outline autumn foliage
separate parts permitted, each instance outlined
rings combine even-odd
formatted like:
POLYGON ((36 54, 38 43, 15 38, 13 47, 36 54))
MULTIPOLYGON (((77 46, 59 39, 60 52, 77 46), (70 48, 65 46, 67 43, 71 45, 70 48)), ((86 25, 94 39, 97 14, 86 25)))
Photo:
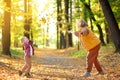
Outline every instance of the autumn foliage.
POLYGON ((70 56, 69 53, 77 50, 74 48, 70 48, 68 49, 61 50, 51 49, 36 49, 35 52, 36 53, 35 57, 31 58, 33 59, 32 63, 33 66, 31 72, 31 78, 27 78, 23 76, 21 78, 18 74, 18 71, 22 66, 24 64, 24 60, 20 57, 16 56, 12 56, 12 58, 6 57, 8 56, 1 55, 0 58, 0 80, 119 80, 120 78, 120 64, 119 66, 120 58, 119 60, 120 55, 118 54, 113 54, 113 49, 111 48, 106 49, 102 49, 100 50, 99 59, 102 65, 103 69, 105 73, 103 76, 95 74, 97 73, 94 67, 93 69, 92 76, 87 78, 83 77, 82 76, 85 70, 85 58, 75 58, 70 56))

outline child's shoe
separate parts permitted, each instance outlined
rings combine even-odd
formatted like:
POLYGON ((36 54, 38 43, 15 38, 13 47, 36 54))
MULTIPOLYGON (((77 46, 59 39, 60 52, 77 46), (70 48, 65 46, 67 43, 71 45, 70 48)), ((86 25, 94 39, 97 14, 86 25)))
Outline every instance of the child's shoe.
POLYGON ((96 75, 102 75, 106 74, 102 71, 98 71, 100 72, 96 73, 96 75))
POLYGON ((19 70, 18 72, 20 77, 22 75, 22 71, 19 70))
POLYGON ((83 76, 86 77, 92 76, 90 74, 90 73, 91 72, 85 72, 83 76))
POLYGON ((30 73, 27 73, 23 76, 27 76, 25 77, 30 78, 31 77, 30 73))
POLYGON ((104 72, 102 71, 97 72, 101 75, 104 75, 104 72))

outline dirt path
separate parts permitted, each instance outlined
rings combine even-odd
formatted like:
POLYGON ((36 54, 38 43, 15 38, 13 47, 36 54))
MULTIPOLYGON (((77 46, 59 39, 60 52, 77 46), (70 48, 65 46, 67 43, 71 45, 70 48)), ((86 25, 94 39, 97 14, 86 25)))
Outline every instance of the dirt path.
POLYGON ((38 61, 36 62, 44 65, 58 65, 62 67, 72 67, 79 68, 82 62, 82 66, 85 62, 84 59, 80 59, 74 58, 69 56, 69 52, 71 51, 68 52, 64 50, 61 50, 61 53, 60 50, 56 50, 52 49, 54 50, 46 49, 44 50, 38 51, 43 53, 42 54, 38 53, 36 55, 35 61, 38 61))
POLYGON ((120 71, 120 65, 118 64, 120 61, 119 56, 120 58, 120 55, 118 54, 113 54, 111 50, 112 49, 106 49, 101 52, 100 51, 100 56, 99 58, 103 68, 106 74, 104 76, 98 75, 96 75, 96 70, 93 66, 92 74, 91 72, 91 77, 85 78, 86 77, 82 77, 83 72, 84 74, 85 69, 86 61, 85 63, 85 58, 79 59, 81 58, 74 58, 70 56, 69 55, 70 52, 75 50, 74 48, 71 48, 63 50, 49 49, 36 49, 35 52, 35 56, 37 57, 33 57, 33 61, 31 72, 32 75, 31 78, 27 78, 23 76, 18 76, 18 70, 24 65, 24 61, 22 57, 22 59, 17 57, 13 57, 11 58, 3 56, 0 56, 0 80, 120 80, 120 74, 119 69, 120 71))
POLYGON ((77 78, 76 79, 80 77, 81 73, 80 75, 80 72, 83 72, 84 67, 82 66, 85 66, 85 60, 83 59, 78 59, 71 57, 68 55, 70 51, 73 51, 73 49, 63 50, 56 50, 46 49, 38 51, 38 54, 36 51, 36 56, 37 56, 34 61, 36 61, 34 65, 38 65, 39 63, 39 66, 37 67, 39 67, 37 71, 33 71, 35 72, 35 74, 44 76, 46 78, 47 76, 49 80, 49 76, 51 80, 53 79, 66 80, 66 79, 70 80, 68 79, 72 80, 73 78, 77 78))

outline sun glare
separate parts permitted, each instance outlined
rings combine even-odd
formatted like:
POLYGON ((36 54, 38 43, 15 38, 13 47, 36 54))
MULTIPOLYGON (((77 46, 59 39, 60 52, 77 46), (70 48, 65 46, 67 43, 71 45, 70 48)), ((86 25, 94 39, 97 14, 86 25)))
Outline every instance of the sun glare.
POLYGON ((56 35, 56 17, 55 17, 57 13, 54 13, 57 11, 53 11, 57 9, 54 7, 56 5, 54 4, 55 0, 33 0, 33 3, 38 4, 36 5, 37 7, 37 14, 39 19, 42 20, 40 19, 45 18, 46 19, 46 23, 41 25, 41 29, 42 27, 44 31, 43 34, 48 34, 49 34, 49 38, 51 41, 56 38, 55 33, 56 35), (47 33, 47 29, 49 29, 48 32, 49 33, 47 33))

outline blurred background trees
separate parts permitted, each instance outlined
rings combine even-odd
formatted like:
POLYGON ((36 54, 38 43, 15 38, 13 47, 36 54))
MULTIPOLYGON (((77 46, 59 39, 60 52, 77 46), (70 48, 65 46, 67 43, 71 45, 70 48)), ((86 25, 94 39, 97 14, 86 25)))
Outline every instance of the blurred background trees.
MULTIPOLYGON (((0 0, 0 38, 2 50, 2 53, 10 55, 10 48, 14 48, 12 47, 18 48, 22 45, 21 44, 20 40, 22 36, 26 36, 34 41, 34 46, 41 48, 49 47, 52 48, 62 49, 75 46, 78 46, 78 50, 79 48, 79 42, 78 38, 77 38, 71 34, 68 33, 69 29, 74 31, 78 30, 76 24, 79 18, 80 19, 84 19, 87 21, 90 28, 96 35, 100 38, 102 45, 106 45, 113 42, 115 44, 115 48, 118 49, 117 51, 119 51, 119 38, 120 33, 119 33, 120 17, 119 13, 120 11, 119 7, 120 5, 119 0, 108 0, 108 2, 112 11, 108 13, 112 13, 114 17, 114 20, 112 21, 105 17, 108 15, 104 15, 104 10, 102 9, 103 5, 100 5, 99 1, 103 1, 101 0, 0 0), (109 21, 113 22, 116 21, 115 25, 114 26, 118 27, 115 29, 110 27, 109 21), (110 38, 112 37, 110 36, 116 36, 116 34, 114 34, 114 30, 116 32, 117 30, 117 38, 115 37, 110 38)), ((107 6, 109 5, 104 4, 107 6)))

